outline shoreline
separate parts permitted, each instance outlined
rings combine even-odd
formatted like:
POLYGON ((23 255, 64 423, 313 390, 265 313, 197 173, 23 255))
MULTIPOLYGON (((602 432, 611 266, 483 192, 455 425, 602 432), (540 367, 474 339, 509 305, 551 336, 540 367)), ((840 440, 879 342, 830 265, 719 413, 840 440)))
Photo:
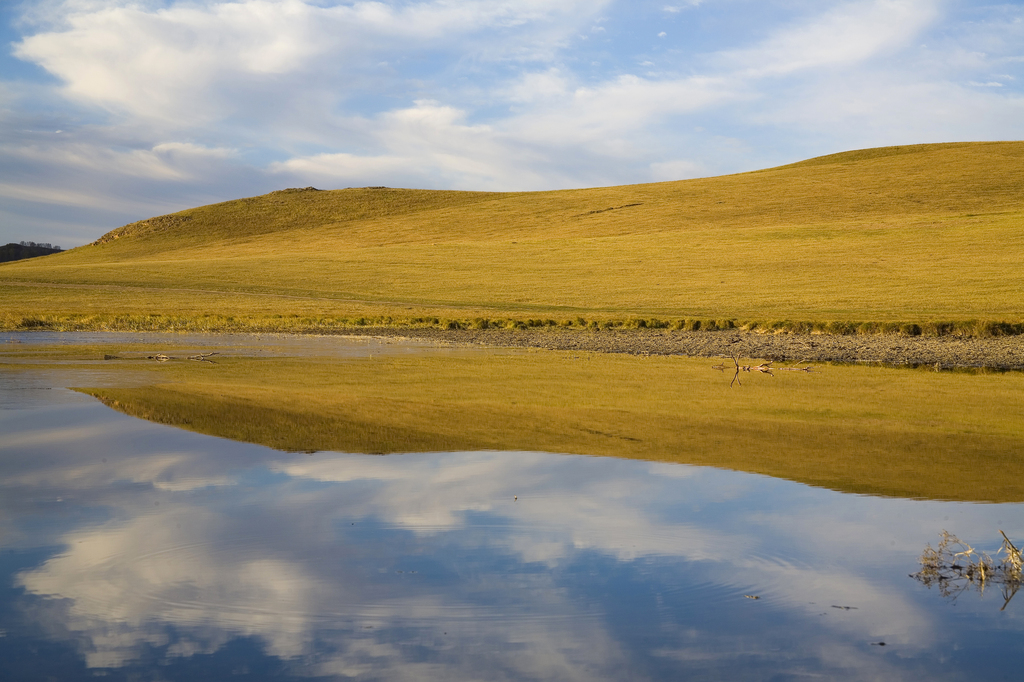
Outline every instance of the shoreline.
POLYGON ((897 334, 857 334, 849 335, 784 332, 770 333, 736 329, 713 331, 689 331, 658 329, 565 329, 561 328, 445 329, 433 327, 383 326, 354 326, 328 329, 286 331, 276 330, 67 330, 9 330, 16 334, 80 334, 97 333, 181 336, 231 336, 340 337, 414 341, 429 344, 453 346, 534 349, 656 356, 679 356, 697 358, 736 358, 791 363, 806 362, 852 364, 873 364, 897 367, 928 367, 937 370, 971 370, 1024 371, 1024 336, 1005 336, 984 338, 965 336, 912 336, 897 334))
POLYGON ((446 344, 630 354, 635 355, 676 355, 712 358, 727 357, 754 358, 779 362, 801 362, 873 363, 896 366, 931 366, 937 369, 984 368, 1003 370, 1024 370, 1024 338, 1018 336, 989 338, 886 335, 843 335, 780 333, 772 334, 738 330, 709 331, 629 330, 549 330, 515 329, 480 330, 420 328, 367 327, 339 330, 339 335, 427 340, 446 344))

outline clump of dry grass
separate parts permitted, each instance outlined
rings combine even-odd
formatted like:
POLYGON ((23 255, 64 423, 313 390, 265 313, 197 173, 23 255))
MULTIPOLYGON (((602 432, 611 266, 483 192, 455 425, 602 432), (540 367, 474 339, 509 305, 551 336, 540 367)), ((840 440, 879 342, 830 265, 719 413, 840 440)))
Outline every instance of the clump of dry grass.
POLYGON ((1004 599, 1003 610, 1020 588, 1024 575, 1024 561, 1021 550, 1000 530, 1003 539, 1001 547, 992 554, 1005 556, 997 562, 988 552, 977 550, 944 529, 942 539, 936 548, 927 545, 920 559, 922 570, 912 576, 928 587, 936 586, 943 597, 954 600, 965 591, 973 587, 980 595, 991 585, 998 586, 1004 599))

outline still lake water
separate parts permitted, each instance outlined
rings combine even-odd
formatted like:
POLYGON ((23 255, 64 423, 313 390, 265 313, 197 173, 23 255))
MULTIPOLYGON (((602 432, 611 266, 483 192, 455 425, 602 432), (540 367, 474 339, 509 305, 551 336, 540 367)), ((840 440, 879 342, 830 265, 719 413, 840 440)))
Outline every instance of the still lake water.
MULTIPOLYGON (((922 550, 945 528, 984 550, 999 547, 999 529, 1024 539, 1024 505, 955 503, 851 495, 757 475, 686 465, 531 452, 447 452, 379 456, 325 452, 293 453, 207 436, 130 417, 64 387, 104 381, 103 367, 0 371, 0 679, 213 680, 217 679, 670 680, 680 679, 1017 680, 1024 660, 1024 596, 1006 603, 996 587, 947 599, 912 578, 922 550)), ((381 348, 363 343, 338 352, 417 352, 416 346, 381 348)))

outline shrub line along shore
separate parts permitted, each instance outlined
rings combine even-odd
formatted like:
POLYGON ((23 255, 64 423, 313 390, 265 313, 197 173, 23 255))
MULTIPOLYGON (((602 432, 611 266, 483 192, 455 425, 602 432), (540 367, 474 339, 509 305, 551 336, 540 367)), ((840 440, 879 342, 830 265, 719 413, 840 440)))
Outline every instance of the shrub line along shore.
POLYGON ((749 320, 714 318, 684 318, 664 319, 634 316, 627 318, 585 318, 581 316, 560 319, 515 317, 471 317, 364 315, 360 316, 248 315, 235 316, 220 314, 193 315, 110 313, 88 314, 63 313, 24 315, 0 313, 0 331, 154 331, 292 333, 337 333, 354 328, 422 329, 489 331, 557 330, 578 331, 631 331, 659 330, 679 332, 740 331, 762 334, 793 334, 839 336, 874 336, 984 338, 1024 336, 1024 321, 969 320, 920 322, 749 320))

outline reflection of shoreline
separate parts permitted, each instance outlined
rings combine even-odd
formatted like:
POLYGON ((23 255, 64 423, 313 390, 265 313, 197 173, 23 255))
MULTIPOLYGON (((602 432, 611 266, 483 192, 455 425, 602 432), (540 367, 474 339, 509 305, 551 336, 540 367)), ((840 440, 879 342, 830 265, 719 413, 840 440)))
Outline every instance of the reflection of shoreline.
POLYGON ((815 362, 872 363, 897 366, 908 365, 938 365, 942 368, 982 368, 1024 370, 1024 336, 984 338, 936 337, 873 334, 837 335, 787 333, 775 334, 737 330, 693 332, 658 330, 608 330, 594 331, 547 329, 458 329, 369 327, 342 329, 338 335, 425 340, 447 343, 513 348, 537 348, 596 352, 705 357, 729 356, 815 362))
POLYGON ((201 433, 293 452, 326 451, 375 454, 494 450, 583 454, 711 466, 768 475, 844 492, 913 498, 990 502, 1024 501, 1024 460, 1018 454, 1024 445, 1015 411, 1022 375, 967 376, 866 367, 829 367, 811 374, 782 372, 730 389, 728 379, 704 361, 669 357, 638 358, 615 354, 496 352, 477 350, 340 360, 307 358, 226 358, 214 366, 182 361, 147 365, 167 378, 147 386, 80 389, 112 408, 132 416, 201 433))

